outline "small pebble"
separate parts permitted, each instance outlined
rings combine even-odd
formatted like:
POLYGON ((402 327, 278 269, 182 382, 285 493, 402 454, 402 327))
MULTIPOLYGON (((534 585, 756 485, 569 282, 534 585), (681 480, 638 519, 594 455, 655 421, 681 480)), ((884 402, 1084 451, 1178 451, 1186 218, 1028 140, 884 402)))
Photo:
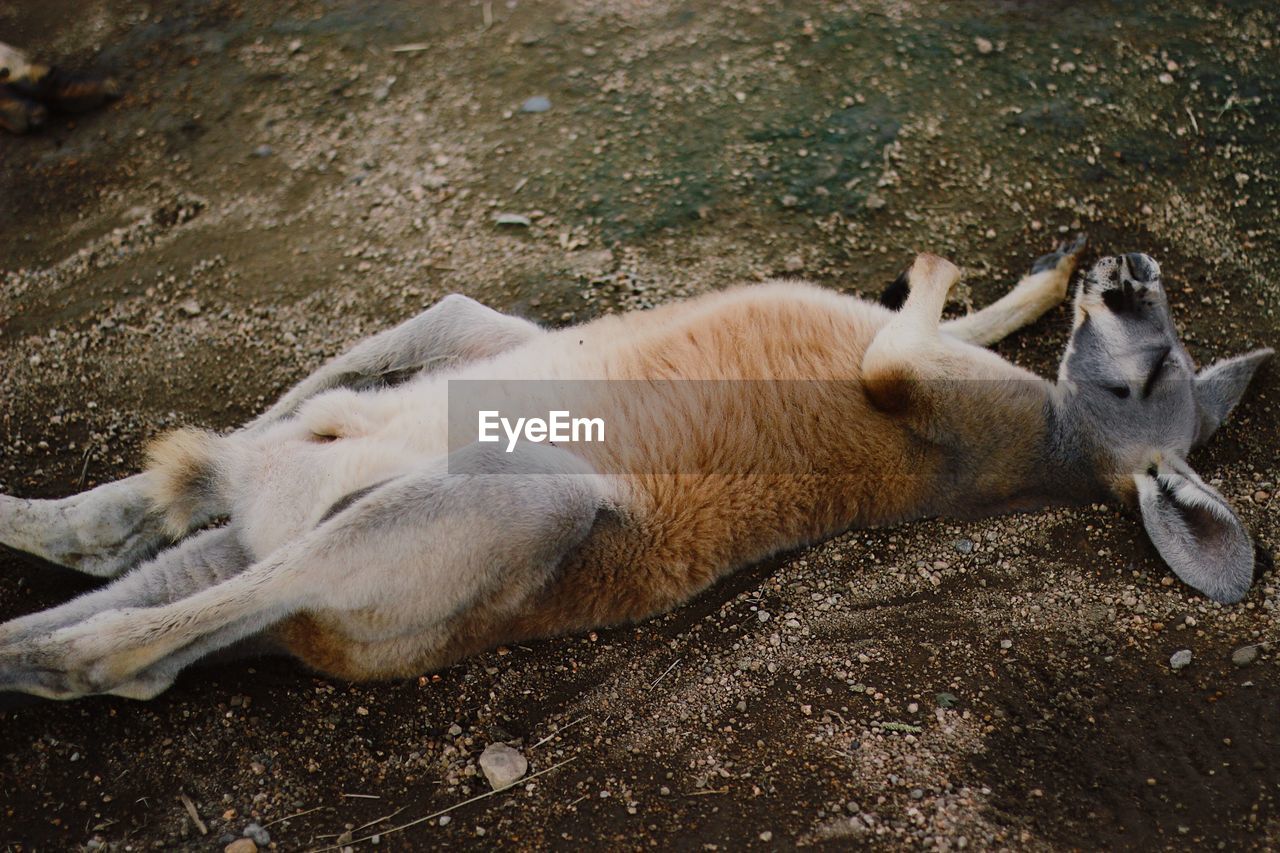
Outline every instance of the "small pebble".
POLYGON ((189 299, 179 304, 179 310, 185 315, 194 317, 199 315, 202 310, 200 303, 194 299, 189 299))
POLYGON ((975 46, 979 54, 986 55, 992 53, 994 49, 994 45, 990 40, 980 36, 974 38, 974 42, 975 46))
POLYGON ((448 730, 448 734, 453 737, 456 737, 461 735, 463 731, 462 727, 455 723, 450 726, 448 730))
POLYGON ((240 838, 226 845, 224 849, 224 853, 257 853, 258 847, 254 841, 248 838, 240 838))
POLYGON ((274 152, 272 146, 263 143, 255 148, 252 153, 254 157, 261 158, 265 158, 271 156, 274 152))
POLYGON ((1176 652, 1170 657, 1169 662, 1170 667, 1175 671, 1181 670, 1192 663, 1192 652, 1188 649, 1183 649, 1176 652))
POLYGON ((763 842, 768 842, 772 840, 773 834, 771 831, 764 831, 759 834, 759 839, 763 842))
POLYGON ((480 767, 494 790, 507 788, 526 774, 528 767, 527 759, 518 751, 503 743, 499 742, 488 745, 481 755, 479 761, 480 767))
POLYGON ((525 100, 522 104, 520 108, 522 112, 531 113, 541 113, 550 110, 552 106, 551 102, 546 96, 534 96, 525 100))

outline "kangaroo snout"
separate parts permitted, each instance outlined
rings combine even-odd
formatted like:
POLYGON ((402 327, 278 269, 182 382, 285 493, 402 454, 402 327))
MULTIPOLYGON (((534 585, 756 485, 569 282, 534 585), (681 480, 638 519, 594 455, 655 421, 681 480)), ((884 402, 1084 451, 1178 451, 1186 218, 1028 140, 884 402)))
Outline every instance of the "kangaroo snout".
POLYGON ((1122 274, 1126 276, 1134 283, 1148 284, 1158 281, 1160 274, 1160 268, 1157 262, 1148 255, 1141 253, 1128 253, 1121 257, 1122 274))
POLYGON ((1159 263, 1148 254, 1135 252, 1122 255, 1103 257, 1093 265, 1086 277, 1087 290, 1092 293, 1099 293, 1113 288, 1158 286, 1161 273, 1159 263))

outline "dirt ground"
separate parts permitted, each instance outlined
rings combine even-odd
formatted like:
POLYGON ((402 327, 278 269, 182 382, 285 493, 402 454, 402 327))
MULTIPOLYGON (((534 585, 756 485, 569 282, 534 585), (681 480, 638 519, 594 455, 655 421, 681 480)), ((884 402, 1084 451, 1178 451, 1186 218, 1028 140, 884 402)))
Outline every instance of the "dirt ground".
MULTIPOLYGON (((1270 2, 1146 4, 1095 2, 690 2, 643 0, 449 2, 51 0, 0 5, 0 38, 62 62, 116 72, 128 95, 109 108, 0 145, 0 492, 57 496, 136 471, 145 441, 179 422, 230 428, 328 356, 455 291, 554 325, 774 275, 801 275, 842 291, 873 295, 922 249, 950 256, 969 270, 956 312, 992 300, 1065 231, 1087 230, 1096 252, 1143 250, 1160 260, 1185 342, 1200 362, 1279 341, 1280 9, 1270 2), (526 214, 530 227, 495 225, 498 213, 526 214), (536 95, 550 100, 547 112, 521 110, 536 95)), ((966 849, 1273 849, 1280 844, 1280 612, 1273 568, 1240 606, 1220 607, 1173 580, 1129 514, 1101 505, 960 524, 943 520, 855 533, 742 573, 667 616, 643 624, 496 651, 409 683, 354 685, 322 679, 285 660, 199 668, 151 703, 97 699, 0 711, 0 844, 7 849, 219 849, 255 822, 279 850, 316 849, 377 834, 380 848, 740 849, 799 846, 966 849), (521 748, 537 778, 399 831, 391 830, 489 791, 476 759, 496 739, 521 748), (1258 660, 1236 668, 1232 651, 1259 644, 1258 660), (1175 673, 1169 656, 1190 648, 1193 664, 1175 673)), ((1272 365, 1195 467, 1228 497, 1264 548, 1279 538, 1280 369, 1272 365)), ((48 607, 92 585, 71 573, 7 551, 0 558, 0 618, 48 607)), ((1052 374, 1070 323, 1065 307, 997 347, 1018 364, 1052 374)))

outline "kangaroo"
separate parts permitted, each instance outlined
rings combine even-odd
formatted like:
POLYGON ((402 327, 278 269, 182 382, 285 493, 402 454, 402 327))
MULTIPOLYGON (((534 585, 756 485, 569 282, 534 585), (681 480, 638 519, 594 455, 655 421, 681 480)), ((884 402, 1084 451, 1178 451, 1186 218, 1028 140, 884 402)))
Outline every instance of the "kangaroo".
POLYGON ((213 652, 275 650, 344 680, 416 676, 496 645, 638 620, 679 605, 734 569, 858 526, 894 524, 929 516, 971 517, 1056 504, 1116 500, 1135 509, 1158 553, 1181 580, 1219 602, 1239 602, 1254 580, 1252 540, 1224 498, 1192 471, 1185 456, 1216 432, 1272 350, 1261 349, 1197 370, 1175 332, 1156 261, 1142 253, 1101 258, 1075 289, 1073 330, 1055 381, 1040 378, 985 349, 1063 301, 1085 242, 1081 238, 1039 259, 1009 293, 981 311, 943 322, 943 306, 961 271, 942 258, 922 253, 889 292, 898 310, 793 280, 752 285, 552 331, 455 295, 328 362, 245 427, 226 435, 182 429, 153 444, 145 472, 57 501, 0 496, 0 543, 114 582, 68 603, 0 624, 0 688, 60 699, 104 693, 146 700, 166 689, 182 669, 213 652), (449 424, 450 384, 587 381, 592 414, 625 438, 611 443, 459 440, 449 424), (633 400, 631 389, 665 386, 694 389, 633 400))

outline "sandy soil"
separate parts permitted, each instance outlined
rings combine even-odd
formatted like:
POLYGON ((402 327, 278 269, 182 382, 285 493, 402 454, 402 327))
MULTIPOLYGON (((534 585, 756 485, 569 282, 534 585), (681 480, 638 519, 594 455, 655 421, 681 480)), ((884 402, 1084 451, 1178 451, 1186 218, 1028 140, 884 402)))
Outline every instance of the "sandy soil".
MULTIPOLYGON (((328 356, 455 290, 554 325, 777 274, 803 275, 836 289, 873 296, 920 249, 948 254, 970 271, 957 312, 993 299, 1062 232, 1084 228, 1100 252, 1143 250, 1160 259, 1187 345, 1201 361, 1278 341, 1280 16, 1271 2, 1181 3, 1165 11, 1118 3, 686 3, 658 0, 460 3, 50 1, 0 6, 0 37, 57 60, 117 72, 129 94, 109 109, 0 146, 0 491, 28 496, 60 495, 135 471, 146 439, 179 422, 229 428, 328 356), (501 212, 527 214, 531 228, 497 227, 501 212), (520 111, 532 96, 548 97, 549 112, 520 111)), ((0 711, 0 844, 9 849, 219 849, 251 822, 265 825, 277 849, 312 849, 381 832, 380 847, 749 848, 1273 848, 1280 843, 1280 625, 1274 569, 1240 606, 1218 607, 1174 581, 1129 515, 1101 506, 960 524, 943 520, 850 535, 743 573, 668 616, 635 626, 497 651, 411 683, 350 686, 271 660, 194 670, 152 703, 97 699, 0 711), (521 748, 537 778, 396 833, 389 830, 489 791, 476 759, 496 739, 521 748), (1257 661, 1237 669, 1231 652, 1257 643, 1257 661), (1185 647, 1195 660, 1175 673, 1168 657, 1185 647), (179 796, 188 796, 208 831, 202 835, 179 796)), ((1273 366, 1195 466, 1228 496, 1262 545, 1276 542, 1280 374, 1273 366)), ((0 556, 0 618, 47 607, 91 585, 69 573, 8 552, 0 556)), ((1051 373, 1069 325, 1063 308, 998 347, 1006 357, 1051 373)))

